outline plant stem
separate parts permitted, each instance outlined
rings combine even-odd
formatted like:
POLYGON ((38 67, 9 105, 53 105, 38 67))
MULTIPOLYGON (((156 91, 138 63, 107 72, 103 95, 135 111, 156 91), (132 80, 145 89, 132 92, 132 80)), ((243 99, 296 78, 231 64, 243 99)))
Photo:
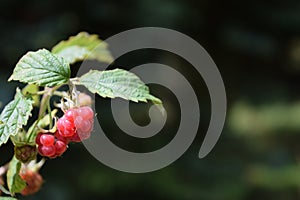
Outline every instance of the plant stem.
POLYGON ((59 85, 54 87, 53 88, 45 87, 44 91, 40 91, 40 93, 44 93, 43 94, 41 101, 38 118, 35 123, 34 127, 30 133, 28 133, 27 140, 28 141, 30 141, 32 138, 35 132, 35 128, 40 120, 42 119, 45 114, 46 110, 48 110, 50 123, 50 130, 53 126, 53 122, 52 118, 51 113, 50 99, 51 97, 58 88, 62 86, 63 85, 59 85))
POLYGON ((53 125, 53 120, 51 115, 51 111, 50 98, 48 98, 47 106, 49 118, 49 123, 50 121, 49 125, 49 129, 52 129, 53 125))

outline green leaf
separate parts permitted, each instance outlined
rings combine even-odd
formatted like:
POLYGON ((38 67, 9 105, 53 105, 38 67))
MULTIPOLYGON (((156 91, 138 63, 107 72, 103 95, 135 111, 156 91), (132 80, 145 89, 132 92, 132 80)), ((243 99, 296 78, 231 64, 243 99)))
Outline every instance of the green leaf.
POLYGON ((22 93, 24 96, 28 95, 32 96, 33 102, 34 102, 33 105, 34 106, 38 107, 40 103, 40 100, 39 95, 35 94, 39 91, 39 87, 37 85, 33 84, 29 84, 22 89, 22 93))
MULTIPOLYGON (((8 195, 12 195, 11 194, 4 186, 0 184, 0 191, 1 191, 6 194, 8 195)), ((0 199, 1 200, 1 196, 0 199)))
POLYGON ((42 49, 35 52, 29 52, 22 57, 17 64, 12 75, 9 79, 9 81, 13 80, 17 80, 24 83, 35 84, 39 86, 50 86, 48 87, 59 85, 65 83, 67 83, 70 77, 70 68, 68 63, 62 58, 58 56, 53 54, 46 49, 42 49))
POLYGON ((0 197, 0 200, 18 200, 16 198, 10 197, 0 197))
POLYGON ((19 175, 21 167, 21 162, 19 161, 14 157, 13 158, 9 164, 9 168, 7 172, 7 183, 9 190, 11 193, 13 195, 20 192, 26 187, 26 183, 25 181, 21 179, 20 175, 19 175))
POLYGON ((52 52, 53 53, 58 55, 62 57, 66 60, 71 64, 72 64, 78 61, 82 61, 85 59, 94 59, 103 62, 109 63, 113 62, 113 58, 111 54, 108 49, 108 44, 104 42, 97 37, 99 36, 95 34, 91 35, 85 32, 81 32, 75 36, 71 36, 68 40, 64 41, 62 41, 55 46, 53 47, 52 52))
POLYGON ((134 74, 125 70, 120 69, 116 69, 112 70, 102 71, 92 70, 80 77, 79 82, 82 86, 83 85, 88 88, 92 93, 96 93, 103 97, 107 97, 112 98, 118 97, 136 102, 140 101, 147 102, 148 99, 156 103, 161 103, 161 100, 153 96, 149 92, 149 88, 134 74))
POLYGON ((2 112, 0 116, 0 145, 7 142, 8 138, 12 135, 13 136, 17 134, 22 127, 22 126, 27 124, 28 119, 31 114, 31 110, 33 109, 32 103, 34 102, 31 99, 24 97, 18 88, 17 87, 16 94, 13 101, 6 105, 2 112))

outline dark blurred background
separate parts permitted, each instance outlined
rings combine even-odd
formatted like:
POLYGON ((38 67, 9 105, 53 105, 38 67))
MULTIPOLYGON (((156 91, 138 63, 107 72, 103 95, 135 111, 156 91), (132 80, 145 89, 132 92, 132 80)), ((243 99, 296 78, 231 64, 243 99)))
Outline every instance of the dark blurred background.
MULTIPOLYGON (((130 174, 117 171, 103 165, 91 156, 82 145, 72 145, 63 157, 49 161, 40 171, 46 182, 36 195, 20 199, 68 200, 89 199, 193 200, 200 199, 214 200, 251 199, 274 199, 279 200, 300 199, 300 145, 300 103, 299 99, 300 51, 300 1, 292 0, 281 1, 235 0, 222 1, 212 0, 166 0, 112 1, 92 0, 83 1, 33 0, 26 1, 0 0, 0 61, 1 65, 0 82, 0 101, 4 105, 13 98, 16 87, 24 85, 14 82, 8 84, 7 80, 20 57, 28 51, 43 48, 51 49, 57 42, 81 31, 99 34, 101 38, 105 39, 119 32, 138 27, 155 26, 174 29, 188 35, 200 43, 209 53, 219 68, 226 87, 228 99, 228 113, 224 130, 219 141, 214 149, 206 158, 199 160, 197 156, 210 117, 209 98, 206 87, 200 77, 194 77, 191 68, 187 63, 171 53, 154 50, 135 51, 123 56, 115 64, 127 70, 136 65, 155 61, 173 66, 182 72, 191 82, 199 97, 201 112, 201 119, 199 133, 191 147, 178 161, 159 171, 143 174, 130 174)), ((173 94, 165 88, 150 84, 151 91, 164 100, 167 110, 172 113, 171 121, 167 124, 170 128, 157 135, 151 140, 142 141, 131 138, 118 130, 115 125, 108 109, 109 100, 98 98, 96 103, 102 108, 102 122, 112 140, 123 148, 136 151, 148 151, 159 148, 172 139, 178 127, 180 113, 173 94)), ((148 105, 133 106, 132 114, 137 123, 144 124, 148 121, 146 109, 148 105)), ((0 147, 0 165, 8 162, 13 154, 12 144, 0 147)))

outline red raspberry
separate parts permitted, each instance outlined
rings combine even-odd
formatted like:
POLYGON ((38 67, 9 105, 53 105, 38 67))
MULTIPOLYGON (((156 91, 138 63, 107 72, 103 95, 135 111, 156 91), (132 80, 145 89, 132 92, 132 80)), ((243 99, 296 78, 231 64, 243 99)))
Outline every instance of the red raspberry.
POLYGON ((74 142, 81 142, 81 139, 77 133, 75 135, 69 138, 68 137, 69 141, 74 142))
POLYGON ((77 110, 75 109, 69 109, 69 111, 68 109, 64 115, 65 118, 70 121, 73 122, 75 117, 77 116, 77 110))
POLYGON ((36 142, 36 144, 41 145, 42 144, 40 140, 40 138, 42 134, 43 133, 38 133, 35 140, 36 142))
MULTIPOLYGON (((38 145, 38 151, 40 155, 45 156, 50 158, 54 158, 58 156, 60 156, 65 152, 67 148, 68 140, 66 137, 62 137, 59 133, 59 131, 55 131, 54 135, 49 132, 50 133, 41 133, 37 135, 36 142, 38 145)), ((75 134, 74 132, 73 135, 75 134)))
POLYGON ((40 145, 39 147, 38 145, 38 152, 43 156, 51 157, 55 155, 56 153, 55 147, 54 145, 50 146, 44 146, 40 145))
POLYGON ((57 123, 57 128, 59 132, 59 134, 63 137, 72 137, 74 134, 76 130, 76 128, 74 124, 73 119, 71 120, 73 121, 71 121, 64 117, 63 117, 59 119, 57 123))
POLYGON ((55 145, 56 155, 59 156, 61 155, 66 151, 67 147, 66 143, 65 143, 62 141, 58 140, 56 141, 54 147, 55 145))
POLYGON ((66 144, 68 144, 68 139, 67 138, 60 135, 59 132, 60 131, 56 131, 54 135, 57 141, 58 140, 59 140, 65 143, 66 144))
POLYGON ((58 132, 60 136, 65 138, 70 141, 75 142, 79 142, 90 137, 90 134, 93 128, 93 120, 94 114, 93 110, 89 107, 87 106, 83 106, 85 107, 75 108, 67 110, 64 116, 58 120, 57 125, 58 132))
POLYGON ((92 109, 90 107, 86 106, 82 107, 80 107, 77 112, 79 117, 80 115, 83 119, 88 120, 92 119, 94 117, 94 113, 92 109))
POLYGON ((52 146, 54 143, 55 139, 53 135, 49 134, 42 134, 40 137, 40 143, 45 146, 52 146))
POLYGON ((28 170, 25 172, 20 173, 20 177, 25 181, 27 185, 21 192, 22 195, 28 195, 33 194, 39 191, 43 182, 42 176, 37 172, 33 172, 33 171, 28 170))

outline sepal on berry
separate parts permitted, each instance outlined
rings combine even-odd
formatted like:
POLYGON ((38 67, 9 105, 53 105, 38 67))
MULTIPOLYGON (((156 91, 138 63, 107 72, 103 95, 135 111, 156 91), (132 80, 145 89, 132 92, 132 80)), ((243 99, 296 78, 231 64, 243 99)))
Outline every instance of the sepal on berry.
POLYGON ((22 146, 15 146, 14 149, 15 154, 16 158, 22 162, 23 163, 28 163, 30 161, 35 159, 37 154, 36 146, 34 145, 24 145, 22 146))

